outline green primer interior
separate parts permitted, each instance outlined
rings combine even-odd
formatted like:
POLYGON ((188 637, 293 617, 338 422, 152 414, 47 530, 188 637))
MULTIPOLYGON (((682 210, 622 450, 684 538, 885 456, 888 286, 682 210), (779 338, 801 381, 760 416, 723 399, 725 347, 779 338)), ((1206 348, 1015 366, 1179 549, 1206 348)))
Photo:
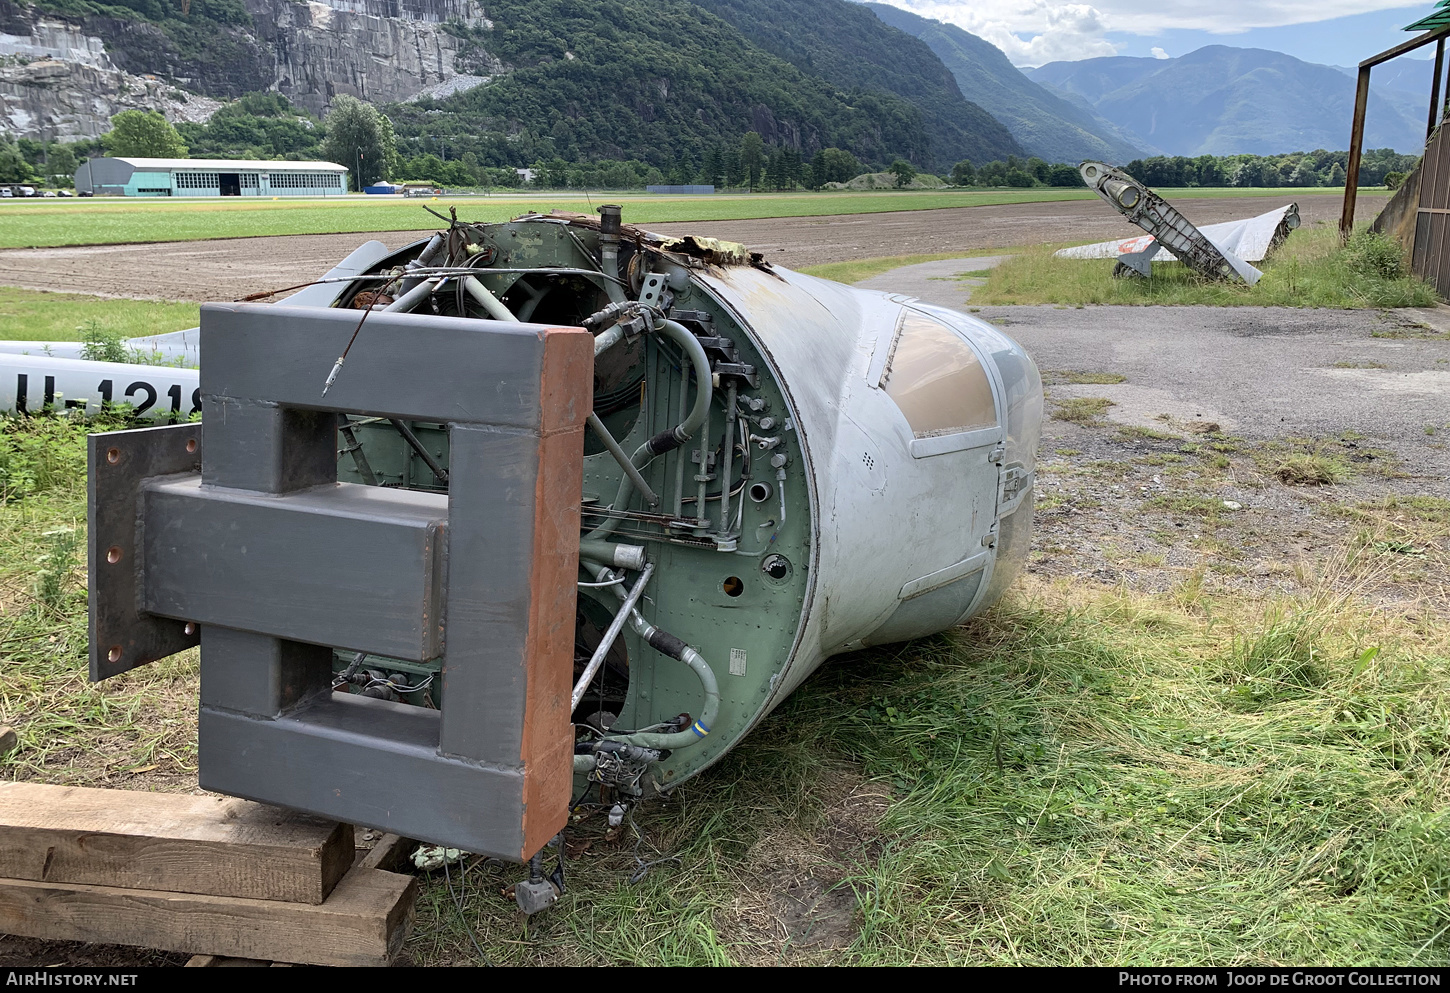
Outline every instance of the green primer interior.
MULTIPOLYGON (((783 392, 747 331, 693 274, 674 293, 672 316, 686 311, 711 315, 714 336, 731 338, 742 362, 756 367, 758 385, 727 375, 713 393, 707 434, 657 458, 641 471, 662 502, 650 511, 636 493, 611 540, 643 545, 657 569, 638 607, 645 619, 694 647, 709 663, 720 685, 721 711, 709 735, 653 767, 654 788, 664 788, 699 770, 732 746, 760 713, 796 642, 810 576, 812 515, 800 444, 783 392), (727 387, 733 377, 750 434, 782 439, 772 450, 750 441, 748 460, 742 458, 737 425, 731 482, 733 543, 718 541, 727 387), (708 461, 707 527, 695 517, 702 448, 708 461), (785 454, 785 521, 781 517, 780 483, 770 458, 785 454), (770 498, 755 503, 747 490, 758 481, 771 485, 770 498), (746 396, 766 402, 759 412, 745 409, 746 396)), ((557 223, 527 220, 487 226, 478 248, 490 262, 479 270, 480 280, 514 312, 540 324, 574 326, 609 302, 596 277, 489 271, 540 266, 598 270, 596 233, 557 223), (529 301, 545 286, 551 288, 529 311, 529 301)), ((647 334, 615 346, 596 361, 595 409, 625 451, 634 452, 644 441, 680 422, 698 387, 679 348, 658 334, 647 334)), ((643 728, 685 714, 698 717, 703 699, 698 679, 685 665, 654 650, 628 627, 575 714, 576 726, 601 709, 618 715, 613 731, 643 728)), ((368 464, 380 484, 438 491, 446 489, 387 420, 363 418, 352 423, 368 464)), ((601 521, 624 473, 587 428, 583 458, 582 526, 586 532, 601 521)), ((580 588, 574 672, 580 672, 620 602, 610 589, 580 588)), ((445 426, 424 422, 411 425, 420 441, 446 468, 450 451, 445 426)), ((630 274, 637 289, 650 255, 630 251, 628 238, 622 247, 620 272, 630 274)), ((483 317, 475 302, 439 295, 440 312, 483 317)), ((370 657, 365 668, 422 675, 431 669, 370 657)), ((353 456, 339 452, 338 479, 363 482, 353 456)), ((421 702, 426 705, 446 706, 446 687, 435 682, 421 702)), ((339 653, 339 671, 352 659, 339 653)), ((581 583, 594 578, 581 570, 581 583)))

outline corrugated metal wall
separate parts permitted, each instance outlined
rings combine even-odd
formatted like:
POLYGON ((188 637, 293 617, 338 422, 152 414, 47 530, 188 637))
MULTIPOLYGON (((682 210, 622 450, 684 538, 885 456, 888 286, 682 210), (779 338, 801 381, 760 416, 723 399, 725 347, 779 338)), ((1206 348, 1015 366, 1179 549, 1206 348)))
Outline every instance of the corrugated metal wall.
POLYGON ((1440 126, 1426 148, 1420 168, 1419 195, 1412 255, 1412 269, 1418 275, 1431 282, 1442 297, 1450 297, 1450 140, 1447 136, 1447 126, 1440 126))

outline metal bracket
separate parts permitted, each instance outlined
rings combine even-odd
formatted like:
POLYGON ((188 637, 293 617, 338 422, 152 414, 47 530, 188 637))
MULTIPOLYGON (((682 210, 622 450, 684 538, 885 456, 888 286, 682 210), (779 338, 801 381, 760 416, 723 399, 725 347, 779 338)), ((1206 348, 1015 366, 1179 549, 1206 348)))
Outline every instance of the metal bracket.
POLYGON ((92 682, 108 678, 199 645, 200 636, 195 623, 154 616, 141 610, 143 582, 140 522, 138 508, 145 480, 201 471, 202 426, 199 422, 88 435, 88 552, 90 583, 89 640, 89 676, 92 682))

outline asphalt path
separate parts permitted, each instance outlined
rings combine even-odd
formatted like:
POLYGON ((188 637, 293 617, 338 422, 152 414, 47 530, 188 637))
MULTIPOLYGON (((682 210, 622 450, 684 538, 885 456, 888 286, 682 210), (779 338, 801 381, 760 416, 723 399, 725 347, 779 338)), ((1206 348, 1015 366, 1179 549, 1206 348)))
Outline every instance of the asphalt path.
MULTIPOLYGON (((1106 416, 1109 421, 1161 430, 1202 422, 1218 423, 1223 431, 1252 438, 1337 437, 1350 430, 1393 449, 1430 490, 1446 494, 1450 462, 1444 444, 1450 436, 1450 306, 1389 311, 1187 306, 1167 307, 1091 306, 1078 309, 1046 305, 985 307, 975 314, 1017 339, 1045 371, 1113 372, 1127 377, 1121 385, 1052 385, 1052 397, 1097 396, 1114 401, 1106 416)), ((898 268, 859 284, 965 310, 974 276, 998 260, 979 257, 898 268)))

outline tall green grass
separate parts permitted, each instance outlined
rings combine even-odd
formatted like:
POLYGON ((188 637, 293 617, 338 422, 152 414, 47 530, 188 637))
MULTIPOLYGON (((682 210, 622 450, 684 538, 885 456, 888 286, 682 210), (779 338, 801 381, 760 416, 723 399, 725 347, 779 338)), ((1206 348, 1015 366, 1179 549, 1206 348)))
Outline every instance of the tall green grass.
POLYGON ((1054 257, 1053 246, 1026 249, 987 273, 986 284, 972 293, 973 305, 1050 304, 1077 306, 1096 304, 1137 305, 1291 306, 1298 307, 1371 308, 1433 306, 1437 299, 1432 287, 1410 274, 1399 246, 1386 236, 1358 231, 1348 246, 1341 246, 1336 231, 1327 225, 1295 231, 1272 257, 1256 266, 1265 274, 1255 286, 1206 279, 1177 262, 1153 263, 1151 278, 1113 278, 1114 259, 1081 260, 1054 257))
MULTIPOLYGON (((1374 584, 1383 560, 1400 559, 1375 538, 1411 536, 1443 575, 1445 501, 1399 497, 1348 509, 1367 529, 1297 594, 1208 593, 1198 573, 1164 594, 1025 576, 1006 602, 952 635, 832 659, 716 767, 637 812, 639 831, 608 839, 594 796, 582 798, 570 836, 566 895, 548 912, 524 920, 500 891, 521 876, 520 868, 477 858, 424 878, 417 924, 405 952, 416 963, 704 965, 733 963, 972 964, 1446 964, 1450 957, 1450 632, 1435 588, 1422 601, 1388 596, 1374 584)), ((0 465, 10 481, 0 511, 0 717, 20 730, 21 748, 0 760, 4 776, 45 781, 185 789, 194 784, 196 663, 187 656, 93 686, 84 681, 83 425, 58 417, 0 422, 0 465)))

